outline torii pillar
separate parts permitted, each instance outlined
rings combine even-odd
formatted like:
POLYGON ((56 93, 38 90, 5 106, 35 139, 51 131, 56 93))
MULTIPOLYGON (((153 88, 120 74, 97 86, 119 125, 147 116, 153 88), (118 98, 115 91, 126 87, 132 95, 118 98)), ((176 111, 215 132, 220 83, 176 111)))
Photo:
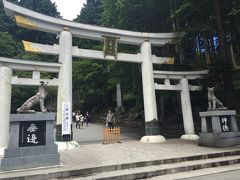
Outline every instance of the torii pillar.
POLYGON ((72 139, 71 133, 72 113, 72 34, 69 30, 69 28, 65 27, 63 31, 60 33, 59 44, 60 48, 59 49, 59 62, 62 63, 59 74, 58 99, 57 106, 57 133, 56 140, 59 141, 71 141, 72 139), (68 119, 64 122, 64 117, 68 119))
POLYGON ((158 120, 157 116, 156 99, 154 84, 153 69, 152 60, 152 56, 151 45, 149 41, 145 39, 145 43, 144 41, 141 46, 142 70, 142 78, 143 94, 144 102, 145 122, 145 136, 142 137, 140 141, 144 143, 151 143, 164 142, 167 140, 162 136, 160 135, 159 128, 158 120))
POLYGON ((186 78, 182 78, 180 81, 182 88, 180 92, 181 96, 181 103, 182 109, 183 121, 185 134, 181 136, 181 139, 191 140, 195 140, 199 139, 199 136, 195 134, 194 128, 193 117, 192 113, 191 102, 189 88, 188 79, 186 78))
POLYGON ((11 84, 12 74, 12 69, 7 67, 0 67, 0 103, 1 101, 0 112, 1 117, 0 120, 0 130, 1 134, 0 139, 0 155, 3 154, 4 149, 7 147, 8 147, 9 139, 9 134, 10 120, 10 116, 11 98, 11 92, 12 88, 11 84))

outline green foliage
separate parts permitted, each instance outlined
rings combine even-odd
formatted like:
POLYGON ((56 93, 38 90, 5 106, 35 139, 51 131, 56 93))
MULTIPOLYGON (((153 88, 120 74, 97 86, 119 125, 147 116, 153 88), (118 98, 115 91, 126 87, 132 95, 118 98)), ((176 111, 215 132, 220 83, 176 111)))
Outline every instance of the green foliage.
POLYGON ((5 32, 9 32, 10 34, 14 34, 15 29, 16 31, 16 26, 15 22, 11 20, 8 16, 6 16, 3 5, 3 0, 0 0, 0 31, 5 32))
POLYGON ((37 12, 47 15, 55 17, 57 17, 59 16, 59 12, 57 12, 56 5, 56 4, 51 2, 51 0, 8 0, 11 2, 17 4, 21 6, 37 12))
POLYGON ((102 3, 103 11, 101 17, 101 23, 103 26, 112 27, 113 27, 113 28, 118 26, 118 16, 119 12, 117 7, 117 3, 120 1, 116 0, 103 0, 102 3))
POLYGON ((1 51, 0 52, 0 56, 13 57, 15 55, 16 51, 17 44, 16 43, 13 38, 10 34, 6 32, 1 32, 0 30, 0 47, 1 51))
POLYGON ((102 9, 101 6, 101 0, 87 0, 87 2, 86 2, 81 10, 80 14, 74 21, 82 23, 84 23, 98 25, 100 24, 101 14, 102 9))
POLYGON ((86 59, 81 59, 81 60, 73 62, 73 94, 77 94, 78 98, 77 96, 73 101, 74 105, 74 107, 82 110, 86 109, 90 109, 94 108, 101 107, 104 105, 104 96, 106 95, 108 87, 107 82, 107 73, 106 64, 102 63, 99 63, 99 61, 90 60, 86 59))
MULTIPOLYGON (((215 86, 224 87, 224 93, 226 102, 229 107, 236 107, 235 99, 232 95, 234 92, 233 88, 236 88, 238 83, 234 82, 234 87, 233 84, 231 65, 231 58, 234 59, 233 56, 237 57, 236 54, 238 53, 239 55, 240 49, 239 45, 240 23, 239 15, 240 1, 238 0, 231 1, 215 0, 203 0, 199 1, 191 0, 183 0, 177 2, 177 7, 171 17, 174 20, 179 22, 178 30, 179 29, 187 32, 189 34, 184 38, 187 43, 188 54, 192 53, 193 65, 197 66, 202 59, 207 61, 207 64, 211 71, 207 79, 208 83, 215 81, 215 86), (218 36, 221 45, 214 43, 213 36, 218 36), (203 39, 204 47, 203 45, 201 49, 197 47, 201 44, 200 43, 199 39, 203 39), (230 47, 233 47, 235 54, 230 53, 230 47), (203 47, 205 48, 205 52, 201 52, 203 47)), ((233 63, 237 65, 237 60, 233 63)))
POLYGON ((182 25, 183 30, 184 30, 191 33, 197 33, 195 34, 203 33, 212 32, 214 31, 212 26, 213 14, 214 14, 212 1, 206 0, 199 1, 189 0, 182 0, 184 1, 180 1, 180 4, 177 10, 173 13, 171 17, 174 19, 178 19, 181 23, 179 24, 182 25))
POLYGON ((170 14, 170 6, 168 0, 130 0, 132 1, 126 0, 103 0, 103 4, 102 25, 106 26, 124 29, 137 31, 150 32, 168 32, 171 28, 170 21, 167 20, 170 14))

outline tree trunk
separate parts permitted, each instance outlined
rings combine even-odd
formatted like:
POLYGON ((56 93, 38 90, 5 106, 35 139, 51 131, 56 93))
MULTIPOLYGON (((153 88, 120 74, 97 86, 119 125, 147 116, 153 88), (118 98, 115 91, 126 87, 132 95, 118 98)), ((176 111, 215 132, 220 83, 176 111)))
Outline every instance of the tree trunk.
POLYGON ((211 65, 210 54, 208 42, 208 39, 206 35, 202 36, 204 37, 204 41, 205 51, 206 62, 207 66, 210 66, 211 65))
POLYGON ((216 19, 217 30, 218 34, 219 42, 220 63, 223 75, 224 89, 224 95, 225 101, 227 105, 229 108, 233 108, 235 103, 234 93, 232 79, 232 69, 231 64, 228 58, 227 57, 225 49, 226 49, 224 42, 224 34, 222 21, 221 16, 220 4, 220 0, 213 0, 214 8, 216 19))
POLYGON ((237 65, 235 57, 232 43, 230 43, 230 47, 229 45, 231 57, 232 63, 234 69, 239 69, 240 67, 237 65))

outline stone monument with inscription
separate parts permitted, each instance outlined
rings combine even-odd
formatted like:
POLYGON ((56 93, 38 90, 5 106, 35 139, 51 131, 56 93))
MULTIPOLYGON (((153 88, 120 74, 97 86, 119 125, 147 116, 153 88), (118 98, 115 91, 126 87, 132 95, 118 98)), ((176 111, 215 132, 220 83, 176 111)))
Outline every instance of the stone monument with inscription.
POLYGON ((208 105, 209 103, 208 111, 202 112, 200 112, 201 122, 201 131, 200 135, 199 144, 200 146, 217 147, 226 147, 240 145, 240 133, 237 126, 236 119, 236 111, 234 110, 227 110, 227 108, 223 106, 223 104, 218 100, 214 94, 214 88, 208 88, 208 105))
POLYGON ((0 170, 8 170, 23 169, 39 167, 51 166, 60 164, 60 156, 58 152, 58 148, 54 141, 54 129, 55 113, 41 113, 37 114, 12 114, 10 122, 10 136, 8 148, 4 149, 4 155, 0 162, 0 170))

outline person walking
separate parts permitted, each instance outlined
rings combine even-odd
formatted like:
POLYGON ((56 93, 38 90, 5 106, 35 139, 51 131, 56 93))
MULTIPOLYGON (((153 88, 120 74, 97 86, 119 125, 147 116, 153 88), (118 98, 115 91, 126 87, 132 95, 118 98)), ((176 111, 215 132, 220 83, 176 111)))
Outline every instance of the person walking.
POLYGON ((81 114, 80 113, 80 118, 81 126, 83 127, 84 120, 84 116, 81 114))
POLYGON ((113 128, 115 123, 115 120, 114 115, 111 111, 110 109, 109 111, 106 118, 106 126, 109 128, 113 128))
POLYGON ((76 121, 76 129, 80 129, 80 114, 81 113, 77 112, 75 117, 76 121))
POLYGON ((88 111, 87 111, 85 117, 86 125, 87 127, 90 120, 91 117, 88 111))

